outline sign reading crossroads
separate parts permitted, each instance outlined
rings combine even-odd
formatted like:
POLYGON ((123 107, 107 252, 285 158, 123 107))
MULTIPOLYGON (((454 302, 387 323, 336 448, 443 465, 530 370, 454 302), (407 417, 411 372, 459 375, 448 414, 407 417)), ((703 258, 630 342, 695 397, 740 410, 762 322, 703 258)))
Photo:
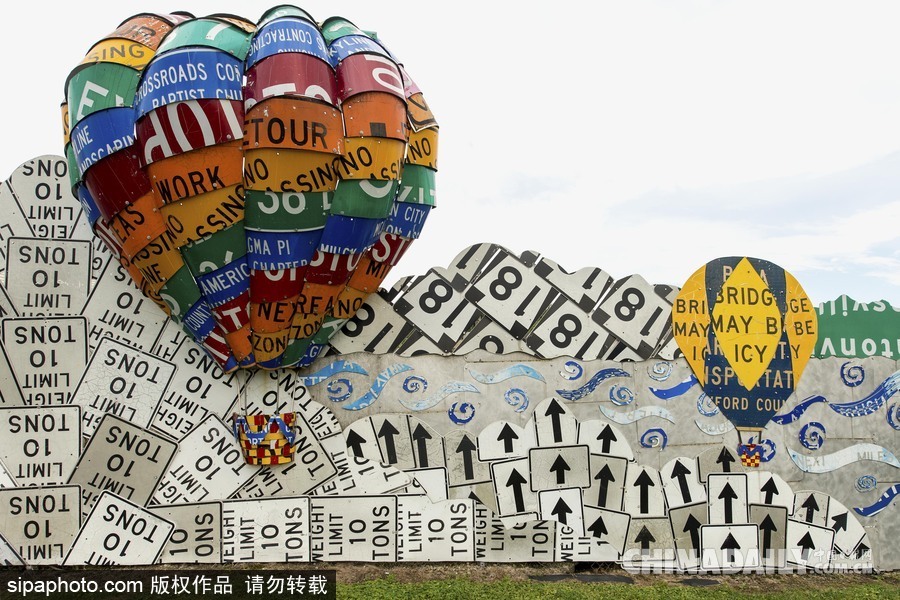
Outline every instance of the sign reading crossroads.
POLYGON ((738 428, 761 429, 791 395, 813 351, 817 334, 817 320, 813 305, 795 278, 778 266, 763 260, 744 257, 730 257, 713 260, 693 274, 681 289, 672 310, 672 325, 675 339, 707 395, 738 428))

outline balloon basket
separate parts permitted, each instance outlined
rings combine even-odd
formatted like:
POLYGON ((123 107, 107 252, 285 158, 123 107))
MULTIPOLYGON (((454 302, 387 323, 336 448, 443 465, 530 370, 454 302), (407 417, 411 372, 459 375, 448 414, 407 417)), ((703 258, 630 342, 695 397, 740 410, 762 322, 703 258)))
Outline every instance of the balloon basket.
POLYGON ((291 463, 294 455, 294 447, 296 414, 292 412, 275 415, 240 415, 235 413, 232 417, 234 434, 241 447, 246 463, 255 466, 273 466, 291 463))

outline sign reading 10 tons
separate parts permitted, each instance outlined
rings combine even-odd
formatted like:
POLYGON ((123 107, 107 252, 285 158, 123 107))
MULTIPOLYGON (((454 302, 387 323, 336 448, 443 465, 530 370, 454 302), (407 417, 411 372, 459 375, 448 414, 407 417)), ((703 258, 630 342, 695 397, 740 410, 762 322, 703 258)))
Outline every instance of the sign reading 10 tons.
POLYGON ((739 430, 761 430, 792 393, 813 352, 817 335, 817 317, 812 303, 796 279, 782 268, 768 261, 745 257, 718 258, 703 266, 688 279, 675 301, 672 316, 674 337, 706 394, 739 430))

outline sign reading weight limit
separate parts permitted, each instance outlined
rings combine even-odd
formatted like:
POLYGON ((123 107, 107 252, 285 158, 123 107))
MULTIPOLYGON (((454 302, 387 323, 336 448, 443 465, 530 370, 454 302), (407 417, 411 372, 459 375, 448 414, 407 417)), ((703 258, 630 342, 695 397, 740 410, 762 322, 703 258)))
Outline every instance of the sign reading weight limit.
POLYGON ((705 265, 689 278, 676 299, 672 313, 674 337, 705 392, 739 429, 761 429, 791 395, 814 349, 817 332, 817 320, 813 305, 795 278, 779 266, 764 260, 744 257, 719 258, 705 265))

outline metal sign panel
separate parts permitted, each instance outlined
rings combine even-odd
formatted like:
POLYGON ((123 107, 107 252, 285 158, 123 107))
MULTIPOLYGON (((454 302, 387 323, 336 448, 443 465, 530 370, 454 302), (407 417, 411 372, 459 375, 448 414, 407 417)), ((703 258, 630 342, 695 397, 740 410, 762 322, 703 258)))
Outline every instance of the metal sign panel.
POLYGON ((584 506, 584 515, 585 535, 600 543, 609 545, 615 552, 617 557, 621 557, 625 550, 627 542, 627 537, 631 521, 631 516, 628 512, 584 506))
POLYGON ((591 485, 584 493, 584 502, 586 506, 594 506, 614 510, 623 510, 626 476, 629 460, 620 457, 591 454, 589 475, 591 485))
POLYGON ((2 319, 2 333, 3 343, 6 348, 16 348, 8 355, 27 405, 37 405, 66 404, 70 402, 72 392, 87 363, 88 356, 87 333, 87 321, 84 317, 26 318, 2 319))
POLYGON ((670 510, 674 507, 682 506, 706 500, 706 490, 699 480, 696 460, 679 457, 670 461, 664 465, 660 472, 667 503, 670 510))
POLYGON ((482 429, 478 436, 478 458, 483 461, 500 460, 527 456, 528 450, 535 445, 534 430, 530 428, 523 428, 507 421, 494 421, 482 429))
POLYGON ((758 542, 758 528, 756 524, 722 525, 710 525, 701 526, 702 568, 709 571, 728 572, 736 572, 746 569, 753 569, 759 566, 760 560, 758 542))
POLYGON ((413 469, 406 472, 412 477, 412 486, 422 490, 431 502, 440 502, 449 499, 449 485, 446 467, 430 467, 421 469, 413 469))
POLYGON ((230 428, 215 415, 208 415, 199 426, 180 441, 178 450, 153 497, 152 503, 156 505, 167 504, 179 504, 224 499, 229 497, 253 476, 255 470, 247 464, 230 428))
POLYGON ((832 559, 835 531, 827 527, 823 527, 789 518, 787 526, 787 563, 799 566, 816 569, 827 569, 832 559))
POLYGON ((84 309, 81 314, 88 318, 90 324, 89 339, 90 348, 94 351, 102 338, 109 337, 128 344, 140 350, 149 351, 161 333, 168 319, 167 315, 153 302, 147 298, 132 284, 131 277, 118 262, 110 260, 106 265, 92 289, 84 309))
POLYGON ((355 484, 355 492, 359 494, 370 494, 374 495, 391 493, 406 487, 411 484, 411 478, 404 472, 392 467, 381 465, 378 461, 356 456, 351 453, 348 458, 347 464, 352 480, 355 484))
POLYGON ((506 563, 551 561, 555 554, 556 540, 556 524, 545 521, 533 520, 505 527, 504 522, 492 513, 485 506, 475 503, 475 560, 506 563))
POLYGON ((545 490, 538 492, 538 501, 540 517, 545 520, 558 522, 573 529, 577 535, 582 536, 587 535, 582 497, 582 490, 578 488, 567 488, 565 489, 557 489, 545 490))
POLYGON ((342 497, 310 497, 310 560, 319 562, 352 561, 392 562, 397 560, 398 498, 394 496, 346 496, 342 497))
POLYGON ((648 466, 636 467, 628 469, 625 482, 624 505, 629 508, 633 515, 643 517, 664 516, 666 507, 662 484, 659 472, 653 468, 648 466))
POLYGON ((764 471, 747 471, 749 502, 761 504, 785 507, 789 514, 793 514, 794 496, 793 491, 788 483, 779 475, 764 471))
POLYGON ((10 488, 0 490, 0 530, 21 557, 28 565, 60 565, 81 526, 80 499, 80 490, 78 486, 62 486, 38 488, 10 488))
POLYGON ((222 562, 221 544, 222 524, 222 505, 218 502, 161 506, 147 509, 152 513, 174 523, 174 529, 159 558, 159 563, 170 564, 218 564, 222 562))
POLYGON ((445 464, 448 470, 450 486, 471 485, 478 483, 490 481, 490 464, 477 459, 477 437, 465 431, 455 430, 448 433, 444 439, 445 464))
POLYGON ((578 437, 578 421, 561 400, 554 397, 543 401, 536 406, 533 415, 533 425, 538 446, 569 445, 576 444, 578 437))
POLYGON ((585 445, 559 446, 547 448, 540 447, 529 450, 528 458, 530 473, 530 483, 532 491, 536 491, 574 487, 588 488, 591 484, 589 462, 589 447, 585 445))
POLYGON ((827 494, 816 491, 796 491, 794 494, 794 501, 792 514, 794 519, 819 526, 828 527, 827 517, 829 509, 830 498, 827 494))
POLYGON ((104 338, 99 344, 80 380, 73 396, 73 402, 82 406, 83 435, 92 435, 104 414, 113 414, 141 427, 149 427, 155 411, 174 374, 175 366, 171 363, 108 338, 104 338))
POLYGON ((140 506, 145 506, 150 499, 173 456, 178 449, 175 443, 108 413, 103 417, 80 458, 68 483, 82 486, 82 512, 86 515, 103 492, 109 491, 140 506))
POLYGON ((724 446, 710 448, 702 452, 697 458, 698 466, 698 471, 701 482, 707 482, 707 474, 714 473, 729 473, 744 472, 747 470, 742 464, 740 459, 731 448, 724 446))
POLYGON ((77 199, 72 195, 66 160, 60 156, 44 155, 30 160, 15 170, 8 180, 10 186, 16 197, 24 215, 28 220, 35 236, 41 238, 69 238, 82 209, 77 199))
POLYGON ((22 407, 0 408, 0 459, 6 466, 19 485, 60 485, 67 482, 78 460, 81 446, 81 425, 80 406, 54 406, 50 407, 22 407))
POLYGON ((417 327, 445 353, 452 352, 465 333, 470 330, 483 315, 476 305, 467 300, 461 292, 454 289, 449 282, 439 275, 435 269, 431 269, 425 276, 416 279, 410 288, 394 303, 395 311, 409 320, 415 323, 417 327))
POLYGON ((885 300, 867 303, 857 301, 844 294, 835 299, 818 305, 817 314, 819 333, 814 355, 818 357, 838 356, 852 358, 864 358, 868 356, 883 356, 895 359, 900 351, 896 335, 892 337, 890 332, 900 331, 900 315, 895 307, 885 300))
POLYGON ((849 556, 859 545, 866 534, 865 530, 853 514, 841 503, 832 497, 828 504, 828 515, 825 523, 835 531, 834 546, 845 555, 849 556))
POLYGON ((672 531, 679 569, 683 571, 691 571, 699 568, 701 560, 701 547, 700 530, 702 526, 708 524, 708 510, 705 502, 700 502, 693 504, 680 506, 669 510, 669 519, 672 531))
POLYGON ((472 500, 459 499, 433 503, 425 496, 400 496, 398 500, 397 541, 397 560, 406 562, 457 561, 473 561, 475 556, 475 529, 474 525, 475 505, 472 500))
POLYGON ((592 315, 592 320, 612 333, 628 347, 635 351, 642 359, 650 358, 669 325, 669 317, 673 306, 656 293, 653 287, 640 275, 633 275, 616 282, 592 315))
POLYGON ((776 506, 757 504, 749 504, 750 522, 757 525, 759 532, 759 538, 758 545, 761 565, 767 568, 782 568, 786 566, 786 539, 788 515, 788 509, 783 506, 776 506))
POLYGON ((365 302, 356 313, 329 342, 334 349, 343 354, 363 351, 378 354, 393 352, 400 350, 403 344, 417 330, 410 322, 394 311, 392 305, 383 296, 384 292, 376 292, 368 296, 365 302))
POLYGON ((578 443, 590 445, 592 454, 599 454, 611 456, 622 457, 629 461, 634 460, 634 454, 626 438, 618 428, 604 421, 598 420, 587 420, 579 422, 578 435, 578 443))
POLYGON ((310 562, 309 511, 310 499, 303 497, 232 500, 222 503, 222 562, 310 562))
POLYGON ((68 566, 81 565, 145 565, 155 563, 175 527, 173 523, 154 514, 109 492, 104 492, 97 501, 84 523, 65 558, 63 564, 68 566))
POLYGON ((159 431, 176 439, 180 439, 192 431, 209 413, 224 417, 230 414, 237 401, 240 381, 238 370, 227 375, 210 356, 192 340, 183 336, 170 360, 177 367, 170 384, 161 400, 151 423, 151 428, 159 431))
POLYGON ((621 556, 617 549, 612 544, 601 541, 592 536, 581 536, 573 528, 560 524, 556 529, 556 544, 554 560, 558 562, 614 562, 619 560, 621 556))
POLYGON ((490 463, 491 479, 493 483, 497 509, 500 515, 517 515, 537 511, 537 497, 530 484, 530 477, 529 460, 525 458, 494 462, 490 463))
POLYGON ((635 518, 631 520, 627 536, 622 565, 627 570, 639 570, 649 568, 675 568, 676 562, 673 537, 668 518, 635 518))
POLYGON ((7 488, 18 487, 12 475, 8 469, 3 463, 0 459, 0 488, 7 488))
POLYGON ((541 318, 540 322, 526 338, 527 347, 540 357, 571 356, 581 359, 607 358, 609 349, 614 346, 616 341, 608 331, 596 323, 574 302, 561 296, 541 318))
POLYGON ((521 261, 504 249, 499 249, 488 264, 466 292, 466 298, 475 304, 517 339, 522 340, 547 308, 559 295, 559 291, 545 280, 537 275, 521 261))
POLYGON ((747 488, 747 476, 743 474, 710 474, 707 480, 709 515, 709 524, 743 524, 749 522, 748 507, 749 502, 747 488))
POLYGON ((22 316, 51 316, 79 314, 87 301, 91 270, 91 242, 83 241, 12 237, 7 241, 6 286, 10 298, 22 316), (10 287, 9 282, 16 282, 10 287))

